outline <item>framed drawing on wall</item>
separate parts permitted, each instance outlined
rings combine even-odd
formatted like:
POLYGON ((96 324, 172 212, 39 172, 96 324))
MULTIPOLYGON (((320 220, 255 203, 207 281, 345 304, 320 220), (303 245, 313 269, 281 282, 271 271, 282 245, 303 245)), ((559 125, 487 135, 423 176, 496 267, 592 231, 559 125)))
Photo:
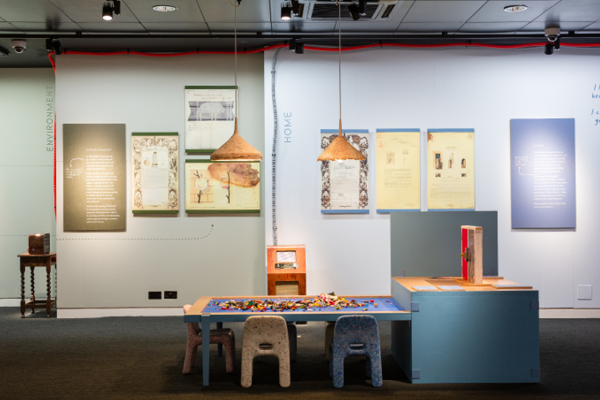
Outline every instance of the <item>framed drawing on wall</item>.
MULTIPOLYGON (((365 160, 321 161, 321 213, 326 214, 354 213, 365 214, 369 213, 369 193, 368 186, 369 166, 368 162, 369 134, 367 129, 343 129, 342 133, 347 141, 365 156, 365 160)), ((322 129, 321 134, 321 151, 325 150, 338 135, 338 129, 322 129)))
POLYGON ((377 129, 376 134, 376 200, 378 213, 388 213, 392 211, 417 211, 421 209, 420 162, 420 129, 377 129))
POLYGON ((185 152, 191 154, 209 154, 213 152, 228 140, 234 131, 234 115, 236 96, 236 86, 185 86, 185 152))
POLYGON ((427 169, 427 182, 428 210, 474 210, 475 206, 474 129, 429 129, 427 135, 427 152, 428 156, 427 169))
POLYGON ((185 178, 186 196, 185 205, 187 213, 260 213, 260 162, 256 161, 248 162, 235 161, 231 162, 213 162, 209 160, 194 159, 185 161, 185 178))
POLYGON ((136 214, 169 213, 177 214, 179 210, 179 142, 178 133, 132 133, 132 156, 133 162, 132 166, 133 180, 132 212, 136 214))

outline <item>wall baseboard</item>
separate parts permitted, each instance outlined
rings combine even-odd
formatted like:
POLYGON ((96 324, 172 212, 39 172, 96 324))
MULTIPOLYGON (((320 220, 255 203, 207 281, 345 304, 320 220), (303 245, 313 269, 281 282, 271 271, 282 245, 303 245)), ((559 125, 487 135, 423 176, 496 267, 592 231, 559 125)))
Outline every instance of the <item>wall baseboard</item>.
POLYGON ((171 308, 100 308, 78 309, 71 309, 59 308, 57 311, 57 318, 90 318, 113 317, 125 317, 148 316, 183 316, 183 311, 182 307, 175 307, 171 308))
POLYGON ((20 299, 0 299, 0 307, 20 307, 20 299))
POLYGON ((550 308, 541 308, 539 311, 539 319, 569 319, 596 318, 600 318, 600 309, 594 308, 588 309, 558 308, 554 309, 550 308))

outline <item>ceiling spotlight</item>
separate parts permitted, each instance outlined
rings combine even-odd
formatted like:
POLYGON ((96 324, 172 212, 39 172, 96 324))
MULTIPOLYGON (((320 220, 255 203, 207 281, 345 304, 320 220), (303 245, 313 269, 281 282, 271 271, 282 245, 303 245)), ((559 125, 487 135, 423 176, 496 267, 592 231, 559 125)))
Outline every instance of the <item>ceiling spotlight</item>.
POLYGON ((304 43, 295 39, 290 40, 289 48, 290 52, 292 52, 296 54, 304 54, 304 43))
POLYGON ((103 7, 102 16, 104 20, 109 21, 113 19, 113 14, 116 15, 120 15, 120 0, 112 0, 104 3, 103 7))
POLYGON ((102 17, 105 21, 109 21, 113 19, 113 10, 110 4, 108 3, 107 3, 103 6, 102 17))
POLYGON ((46 42, 46 50, 49 52, 53 52, 57 55, 63 54, 64 50, 59 40, 55 39, 47 39, 46 42))
POLYGON ((159 12, 172 12, 178 10, 179 8, 174 6, 168 5, 157 5, 152 7, 153 10, 159 12))
POLYGON ((348 6, 348 10, 350 13, 353 20, 355 20, 355 21, 360 19, 359 7, 354 3, 352 3, 352 4, 348 6))
POLYGON ((544 45, 546 46, 545 47, 544 54, 548 55, 552 55, 554 51, 554 43, 548 43, 544 45))
POLYGON ((526 10, 529 8, 525 5, 511 5, 504 7, 504 9, 505 12, 514 13, 521 12, 526 10))
POLYGON ((286 21, 291 19, 292 9, 291 7, 285 6, 281 8, 281 19, 286 21))

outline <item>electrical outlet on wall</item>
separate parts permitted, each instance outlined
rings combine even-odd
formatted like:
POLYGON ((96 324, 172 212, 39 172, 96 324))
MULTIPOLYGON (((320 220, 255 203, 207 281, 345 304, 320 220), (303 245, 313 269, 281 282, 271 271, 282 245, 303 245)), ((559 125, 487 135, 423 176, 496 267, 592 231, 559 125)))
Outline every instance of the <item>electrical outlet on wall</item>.
POLYGON ((592 300, 592 285, 578 285, 577 288, 577 299, 580 300, 592 300))
POLYGON ((165 291, 164 294, 164 299, 177 299, 177 291, 165 291))
POLYGON ((149 291, 148 294, 148 299, 154 300, 158 300, 162 299, 162 293, 159 291, 149 291))

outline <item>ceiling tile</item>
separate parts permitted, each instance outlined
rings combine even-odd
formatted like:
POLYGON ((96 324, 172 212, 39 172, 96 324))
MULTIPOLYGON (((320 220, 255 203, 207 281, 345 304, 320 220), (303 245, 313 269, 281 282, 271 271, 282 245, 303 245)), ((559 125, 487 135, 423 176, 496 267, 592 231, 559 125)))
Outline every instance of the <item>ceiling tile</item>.
POLYGON ((17 28, 13 25, 7 22, 0 22, 0 32, 5 33, 13 33, 11 32, 19 33, 23 33, 22 31, 17 28))
POLYGON ((594 23, 587 26, 583 28, 578 32, 576 33, 583 33, 600 32, 600 21, 598 21, 594 23))
MULTIPOLYGON (((104 0, 48 0, 51 2, 63 13, 69 17, 73 21, 77 23, 81 22, 100 23, 105 22, 102 18, 102 8, 105 2, 104 0)), ((112 22, 124 23, 127 22, 139 22, 127 6, 124 0, 121 4, 121 14, 113 18, 112 22)))
POLYGON ((272 27, 273 31, 278 33, 285 32, 297 32, 318 33, 322 33, 327 34, 332 33, 337 23, 333 22, 308 22, 300 19, 298 20, 293 20, 289 22, 276 22, 272 23, 272 27))
MULTIPOLYGON (((341 26, 342 33, 355 32, 377 32, 387 34, 394 34, 399 25, 399 21, 392 22, 376 21, 363 21, 359 20, 357 21, 342 21, 341 26)), ((338 28, 338 23, 335 23, 334 31, 337 32, 338 28)))
POLYGON ((159 23, 152 22, 148 23, 144 23, 143 25, 147 31, 151 34, 164 34, 169 32, 178 33, 190 33, 199 32, 201 33, 209 31, 207 26, 204 22, 186 23, 175 23, 177 22, 159 23))
MULTIPOLYGON (((197 0, 204 18, 209 25, 215 22, 234 22, 234 8, 229 2, 229 0, 197 0)), ((237 10, 237 18, 238 22, 271 23, 270 2, 261 0, 260 1, 252 0, 250 1, 243 1, 237 10)))
POLYGON ((110 22, 84 23, 77 24, 83 29, 84 33, 92 33, 96 32, 103 33, 117 32, 138 33, 146 33, 146 30, 142 24, 138 23, 123 23, 111 21, 110 22))
POLYGON ((484 33, 513 33, 520 30, 527 25, 527 22, 503 22, 495 23, 491 22, 479 23, 481 22, 473 23, 470 22, 465 24, 460 28, 459 32, 462 33, 464 32, 475 33, 479 32, 484 33))
POLYGON ((76 23, 70 22, 51 22, 47 23, 39 22, 13 22, 12 24, 17 28, 25 32, 40 33, 44 32, 67 31, 81 31, 81 29, 76 23))
POLYGON ((48 0, 0 0, 0 17, 9 22, 15 21, 28 22, 45 22, 49 21, 56 22, 71 22, 69 18, 64 14, 48 0))
POLYGON ((530 23, 523 28, 520 32, 538 32, 543 33, 546 27, 560 27, 562 32, 566 33, 569 31, 577 31, 583 29, 592 24, 593 21, 587 22, 534 22, 530 23))
MULTIPOLYGON (((270 22, 264 23, 243 23, 237 22, 237 29, 238 33, 249 32, 253 33, 258 32, 271 32, 271 26, 270 22)), ((211 32, 234 32, 234 23, 207 23, 208 26, 211 32)))
POLYGON ((446 32, 452 32, 456 31, 461 27, 463 23, 459 22, 449 23, 409 23, 403 22, 397 29, 396 33, 400 34, 417 32, 420 33, 425 33, 429 32, 433 33, 446 32))
POLYGON ((416 0, 408 12, 403 22, 417 23, 418 22, 466 22, 486 1, 473 0, 471 1, 454 1, 416 0))
MULTIPOLYGON (((151 22, 156 23, 182 23, 205 22, 201 12, 195 0, 168 0, 163 2, 159 1, 137 0, 124 0, 130 9, 142 24, 151 22), (178 10, 171 12, 156 12, 151 7, 158 4, 166 4, 178 7, 178 10)), ((223 2, 229 4, 226 0, 223 2)))
POLYGON ((504 7, 517 4, 514 0, 500 0, 498 1, 489 1, 473 15, 469 22, 516 22, 518 21, 529 22, 535 19, 560 1, 558 0, 551 0, 527 1, 523 3, 527 5, 528 9, 522 12, 513 13, 505 12, 504 7))
POLYGON ((535 21, 540 22, 574 21, 595 21, 600 20, 600 1, 596 0, 561 0, 560 2, 537 18, 535 21))

